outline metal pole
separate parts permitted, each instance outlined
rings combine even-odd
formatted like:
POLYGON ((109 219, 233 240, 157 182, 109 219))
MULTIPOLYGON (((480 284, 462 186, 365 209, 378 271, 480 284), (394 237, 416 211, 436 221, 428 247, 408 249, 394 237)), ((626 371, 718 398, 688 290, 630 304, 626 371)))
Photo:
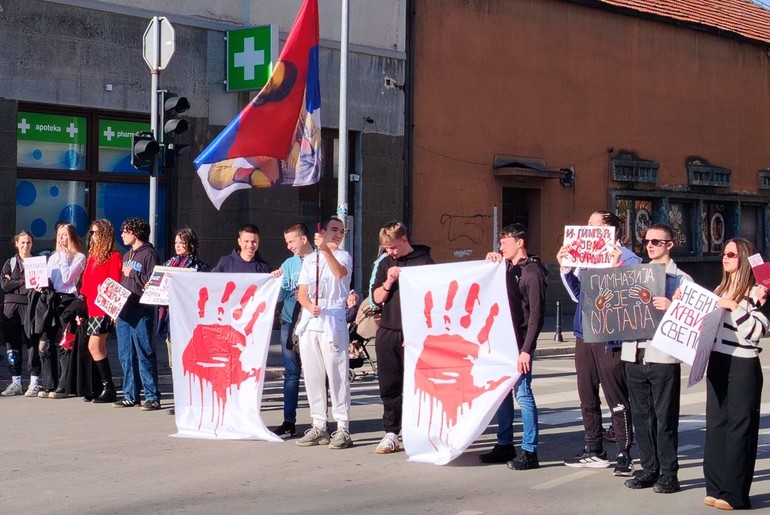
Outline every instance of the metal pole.
POLYGON ((493 208, 492 231, 492 240, 493 238, 492 245, 493 251, 499 250, 499 241, 498 236, 499 232, 498 227, 498 207, 496 204, 493 208))
MULTIPOLYGON (((337 203, 337 215, 347 226, 348 205, 347 201, 348 195, 348 142, 347 119, 347 75, 348 53, 349 11, 349 0, 342 0, 340 56, 340 79, 339 141, 339 158, 337 203)), ((344 239, 341 246, 344 250, 344 239)))
POLYGON ((556 312, 555 333, 554 340, 557 342, 564 342, 562 334, 561 311, 561 306, 560 301, 556 301, 556 312))
MULTIPOLYGON (((151 71, 151 128, 153 135, 157 142, 159 133, 158 124, 158 82, 160 71, 160 40, 161 36, 160 17, 154 17, 155 21, 156 32, 153 44, 153 55, 155 59, 154 65, 151 71)), ((152 170, 149 180, 149 222, 151 229, 149 241, 152 245, 157 247, 157 196, 159 169, 158 162, 158 156, 156 156, 153 162, 152 170)))

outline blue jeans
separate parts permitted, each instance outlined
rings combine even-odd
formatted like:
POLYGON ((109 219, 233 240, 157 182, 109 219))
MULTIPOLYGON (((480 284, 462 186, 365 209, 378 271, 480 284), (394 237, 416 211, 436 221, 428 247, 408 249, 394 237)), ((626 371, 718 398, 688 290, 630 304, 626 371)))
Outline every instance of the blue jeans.
MULTIPOLYGON (((522 421, 521 449, 533 453, 537 452, 538 438, 538 418, 537 407, 531 387, 532 375, 531 369, 529 373, 521 375, 513 390, 515 394, 516 401, 520 408, 522 421)), ((497 443, 501 445, 513 445, 513 433, 514 411, 513 396, 512 392, 508 392, 496 413, 498 425, 497 443)))
POLYGON ((149 401, 159 401, 157 356, 152 339, 153 310, 144 306, 129 307, 118 317, 116 327, 119 360, 124 373, 123 388, 125 399, 139 402, 140 388, 135 378, 138 374, 145 391, 145 399, 149 401))
POLYGON ((293 349, 291 350, 287 348, 287 344, 290 340, 290 324, 282 321, 281 326, 280 338, 284 365, 284 381, 283 385, 284 401, 284 421, 296 424, 296 415, 298 402, 300 374, 301 368, 299 354, 293 349))

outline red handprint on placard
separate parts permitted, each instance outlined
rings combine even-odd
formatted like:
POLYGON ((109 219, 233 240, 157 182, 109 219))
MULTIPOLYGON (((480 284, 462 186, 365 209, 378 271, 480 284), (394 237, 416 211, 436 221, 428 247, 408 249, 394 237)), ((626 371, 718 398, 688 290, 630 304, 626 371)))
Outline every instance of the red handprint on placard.
MULTIPOLYGON (((222 324, 226 304, 236 289, 235 282, 229 281, 226 285, 217 310, 217 324, 198 324, 194 329, 191 338, 182 355, 183 374, 190 375, 190 392, 192 404, 192 384, 193 376, 198 379, 203 404, 203 390, 205 381, 211 385, 213 406, 212 413, 212 422, 216 422, 214 433, 223 421, 230 389, 234 387, 238 390, 243 382, 252 377, 259 381, 262 369, 256 368, 244 369, 241 356, 246 346, 246 339, 252 332, 258 317, 266 311, 266 303, 262 302, 255 306, 251 305, 257 290, 257 285, 251 285, 246 288, 237 305, 231 312, 232 325, 222 324), (254 310, 250 318, 244 317, 246 309, 254 310)), ((203 320, 206 315, 206 305, 209 299, 209 289, 204 287, 199 290, 198 303, 198 319, 203 320)), ((202 425, 202 410, 198 428, 202 425)))
POLYGON ((571 257, 574 261, 578 261, 580 257, 581 252, 579 251, 582 246, 583 242, 581 238, 577 238, 570 243, 568 247, 568 252, 571 257))
MULTIPOLYGON (((482 386, 477 386, 474 382, 473 369, 481 346, 488 343, 490 331, 499 312, 499 305, 495 303, 491 306, 474 341, 452 331, 453 322, 450 315, 459 287, 458 281, 452 281, 449 286, 445 306, 445 313, 443 317, 443 328, 434 326, 432 316, 433 304, 433 293, 429 290, 424 296, 424 313, 426 326, 435 332, 426 337, 422 350, 415 367, 415 390, 420 396, 421 403, 426 397, 430 403, 429 425, 428 434, 430 439, 430 425, 432 421, 434 404, 442 411, 439 435, 440 440, 455 425, 464 406, 470 408, 474 400, 484 393, 494 389, 511 377, 505 376, 495 380, 489 380, 482 386)), ((464 332, 472 331, 471 327, 474 323, 474 310, 479 301, 480 285, 473 282, 469 288, 464 307, 465 314, 459 318, 459 324, 464 332)), ((420 415, 416 424, 420 426, 420 415)), ((432 446, 437 449, 436 445, 431 441, 432 446)))
POLYGON ((595 301, 595 307, 599 310, 603 310, 614 296, 614 292, 606 288, 601 290, 595 301))
POLYGON ((648 304, 652 299, 652 292, 648 289, 639 285, 633 285, 629 290, 629 298, 637 298, 641 300, 644 304, 648 304))

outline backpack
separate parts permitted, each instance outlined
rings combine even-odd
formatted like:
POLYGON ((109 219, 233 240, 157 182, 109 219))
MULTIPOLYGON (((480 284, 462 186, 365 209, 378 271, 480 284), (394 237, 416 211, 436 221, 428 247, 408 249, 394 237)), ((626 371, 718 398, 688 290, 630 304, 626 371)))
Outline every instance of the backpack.
POLYGON ((368 297, 361 302, 355 319, 356 331, 358 335, 367 340, 375 337, 382 316, 381 309, 378 307, 372 308, 368 297))

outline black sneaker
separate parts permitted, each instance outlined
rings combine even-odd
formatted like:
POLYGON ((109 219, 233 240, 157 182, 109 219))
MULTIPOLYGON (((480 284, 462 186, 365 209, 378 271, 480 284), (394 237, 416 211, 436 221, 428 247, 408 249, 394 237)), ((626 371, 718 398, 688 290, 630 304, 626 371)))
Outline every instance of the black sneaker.
POLYGON ((657 481, 659 476, 655 472, 641 471, 641 474, 636 475, 631 479, 625 481, 624 485, 632 489, 643 489, 652 487, 657 481))
POLYGON ((507 466, 509 469, 520 470, 526 470, 539 468, 539 460, 536 452, 534 453, 522 449, 522 453, 518 454, 513 460, 507 462, 507 466))
POLYGON ((588 449, 584 449, 574 457, 564 460, 564 465, 575 468, 606 468, 610 466, 607 456, 606 451, 589 451, 588 449))
POLYGON ((133 407, 137 405, 136 401, 129 399, 125 398, 123 399, 115 402, 111 405, 115 408, 120 408, 133 407))
POLYGON ((281 425, 272 430, 276 435, 285 440, 295 437, 297 433, 295 424, 285 421, 281 425))
POLYGON ((488 464, 501 464, 513 460, 516 456, 515 445, 504 445, 496 444, 490 452, 478 456, 480 462, 488 464))
POLYGON ((657 493, 662 493, 666 494, 678 492, 681 488, 677 478, 675 475, 662 475, 658 480, 653 486, 653 491, 657 493))
POLYGON ((160 402, 156 400, 146 400, 142 406, 141 407, 141 411, 153 411, 158 410, 162 407, 161 406, 160 402))
POLYGON ((624 476, 628 477, 633 476, 633 472, 634 466, 633 461, 630 455, 626 450, 622 452, 618 453, 616 460, 616 465, 614 469, 614 476, 624 476))

